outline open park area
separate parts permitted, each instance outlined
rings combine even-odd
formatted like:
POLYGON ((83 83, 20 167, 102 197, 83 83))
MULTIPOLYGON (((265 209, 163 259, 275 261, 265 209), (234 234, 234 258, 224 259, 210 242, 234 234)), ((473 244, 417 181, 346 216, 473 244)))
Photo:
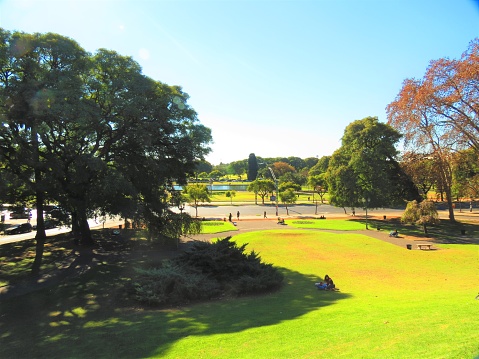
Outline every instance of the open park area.
POLYGON ((3 0, 0 9, 0 107, 0 359, 126 359, 135 358, 208 359, 299 359, 314 358, 381 359, 479 359, 479 38, 472 24, 478 23, 479 1, 460 0, 449 6, 444 2, 360 1, 146 1, 63 1, 60 7, 47 0, 28 1, 3 0))
POLYGON ((45 264, 57 263, 39 283, 33 284, 23 277, 31 240, 0 246, 2 278, 5 290, 0 294, 1 357, 27 358, 374 358, 473 358, 479 355, 478 301, 478 223, 469 223, 467 229, 472 235, 464 236, 442 224, 430 231, 430 237, 424 238, 416 228, 400 228, 400 240, 433 243, 432 250, 409 250, 402 244, 388 237, 389 230, 398 226, 396 219, 370 218, 371 230, 364 230, 364 218, 339 217, 329 220, 287 218, 284 226, 271 219, 240 219, 235 226, 225 227, 228 232, 197 235, 198 240, 231 235, 238 244, 247 243, 247 251, 255 250, 266 263, 271 263, 285 275, 284 284, 279 291, 258 296, 234 298, 163 308, 142 306, 128 298, 124 289, 135 268, 175 254, 175 249, 147 248, 138 237, 138 232, 124 230, 120 236, 112 236, 108 229, 96 231, 97 245, 91 249, 77 247, 62 237, 48 242, 45 264), (321 291, 313 286, 327 274, 333 278, 340 291, 321 291))

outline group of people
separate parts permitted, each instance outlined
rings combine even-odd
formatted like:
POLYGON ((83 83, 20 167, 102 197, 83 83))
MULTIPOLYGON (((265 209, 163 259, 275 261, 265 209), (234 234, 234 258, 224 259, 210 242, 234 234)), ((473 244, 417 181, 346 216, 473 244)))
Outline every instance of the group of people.
POLYGON ((320 290, 335 290, 336 288, 334 283, 332 279, 329 275, 325 275, 324 280, 324 281, 319 282, 315 283, 315 286, 320 290))
MULTIPOLYGON (((228 219, 230 223, 231 221, 232 223, 232 213, 229 213, 228 219)), ((237 215, 236 215, 238 222, 240 217, 240 212, 238 211, 237 210, 237 215)))

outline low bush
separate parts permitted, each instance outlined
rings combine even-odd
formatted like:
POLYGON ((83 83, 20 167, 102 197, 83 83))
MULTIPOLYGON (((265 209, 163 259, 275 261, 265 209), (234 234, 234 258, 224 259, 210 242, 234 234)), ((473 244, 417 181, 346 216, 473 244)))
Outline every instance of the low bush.
POLYGON ((217 283, 206 276, 199 273, 194 273, 188 272, 186 268, 165 260, 161 268, 141 269, 137 269, 137 277, 132 286, 135 299, 141 302, 151 305, 174 304, 181 304, 196 300, 203 300, 218 296, 221 292, 217 283))
POLYGON ((131 286, 135 299, 150 305, 161 305, 182 304, 197 300, 202 300, 216 298, 223 296, 238 296, 259 293, 279 288, 283 280, 283 275, 270 264, 263 263, 260 258, 255 252, 245 253, 246 244, 239 246, 228 237, 219 240, 214 243, 200 242, 195 242, 190 249, 172 260, 164 261, 160 268, 142 269, 137 269, 137 275, 131 286))

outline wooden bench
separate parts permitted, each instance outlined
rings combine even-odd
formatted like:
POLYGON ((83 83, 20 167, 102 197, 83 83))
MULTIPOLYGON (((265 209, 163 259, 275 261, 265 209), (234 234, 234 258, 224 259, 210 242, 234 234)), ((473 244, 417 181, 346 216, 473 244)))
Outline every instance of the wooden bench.
POLYGON ((433 244, 420 243, 418 245, 417 243, 417 248, 421 250, 427 249, 430 250, 432 245, 433 244))

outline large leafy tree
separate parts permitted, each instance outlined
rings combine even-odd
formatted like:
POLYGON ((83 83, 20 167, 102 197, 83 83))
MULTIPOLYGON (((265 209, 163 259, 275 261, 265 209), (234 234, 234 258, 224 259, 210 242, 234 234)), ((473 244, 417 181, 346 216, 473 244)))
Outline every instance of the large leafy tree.
MULTIPOLYGON (((46 236, 44 228, 43 213, 43 203, 46 198, 54 198, 57 186, 53 179, 60 166, 46 140, 51 135, 68 128, 72 131, 82 132, 71 123, 79 123, 84 120, 85 109, 79 100, 82 96, 82 76, 88 68, 88 58, 86 53, 72 40, 53 34, 38 34, 10 33, 0 29, 1 42, 0 75, 0 100, 2 125, 0 129, 0 155, 5 165, 5 170, 11 173, 26 186, 36 199, 37 216, 36 255, 32 270, 36 274, 39 270, 46 236)), ((58 144, 58 151, 63 153, 68 152, 63 137, 58 144)))
POLYGON ((316 193, 320 198, 321 203, 324 203, 324 198, 328 190, 328 185, 326 173, 321 173, 323 174, 313 175, 308 177, 308 185, 313 188, 313 201, 315 204, 315 213, 317 214, 318 205, 318 201, 315 198, 316 193))
POLYGON ((275 189, 275 184, 272 180, 268 179, 257 179, 249 184, 248 189, 248 191, 253 192, 261 197, 262 201, 262 204, 264 204, 265 198, 268 194, 273 193, 275 189))
POLYGON ((421 153, 429 153, 434 158, 439 170, 439 179, 445 193, 449 208, 449 219, 454 222, 454 215, 451 190, 453 183, 451 160, 454 151, 470 148, 479 153, 479 38, 470 43, 468 50, 457 60, 444 58, 431 62, 423 79, 405 79, 402 88, 396 98, 387 108, 389 124, 405 135, 405 144, 413 151, 421 153))
POLYGON ((428 193, 437 183, 437 167, 434 163, 434 159, 426 154, 420 154, 412 152, 407 152, 403 154, 400 164, 402 168, 412 180, 419 190, 424 199, 428 199, 428 193))
POLYGON ((185 186, 184 191, 184 195, 188 202, 195 207, 195 216, 198 217, 198 207, 200 203, 207 202, 211 202, 210 196, 208 190, 207 185, 203 184, 196 183, 185 186))
POLYGON ((314 175, 318 175, 326 172, 329 165, 329 162, 331 158, 331 156, 323 156, 318 160, 314 166, 310 169, 309 174, 310 176, 314 175))
POLYGON ((296 197, 297 199, 295 192, 293 188, 287 188, 284 190, 279 192, 279 198, 281 202, 285 204, 286 212, 287 210, 287 215, 289 215, 289 210, 288 205, 293 204, 296 202, 296 197))
POLYGON ((395 147, 401 136, 400 134, 387 124, 380 123, 376 117, 368 117, 362 120, 355 121, 346 127, 342 140, 342 145, 333 155, 329 163, 327 174, 328 186, 330 197, 330 202, 335 205, 345 207, 362 207, 377 208, 399 203, 407 199, 418 199, 418 191, 409 178, 401 169, 396 159, 398 153, 395 147))
POLYGON ((318 162, 318 158, 314 157, 309 157, 304 159, 305 168, 310 169, 318 162))
POLYGON ((304 168, 306 164, 305 165, 305 160, 302 159, 298 157, 290 156, 292 157, 288 157, 286 162, 297 170, 300 170, 304 168))
POLYGON ((42 212, 44 198, 54 200, 71 210, 74 229, 79 232, 85 243, 92 243, 87 218, 95 209, 105 213, 140 216, 153 231, 167 231, 167 226, 172 223, 172 213, 169 209, 169 195, 173 182, 185 183, 187 175, 192 174, 198 162, 210 150, 207 146, 211 139, 210 130, 198 123, 195 112, 187 104, 188 95, 178 87, 165 85, 142 75, 139 65, 130 58, 121 56, 112 51, 100 50, 94 55, 88 54, 72 40, 55 34, 37 34, 11 33, 0 30, 0 101, 1 109, 0 148, 1 162, 5 164, 5 169, 27 184, 36 197, 38 213, 37 254, 41 251, 45 239, 42 212))
POLYGON ((479 154, 471 149, 463 151, 461 151, 455 154, 453 162, 453 175, 454 181, 453 190, 458 198, 465 197, 470 199, 471 201, 475 198, 479 197, 479 154))
POLYGON ((271 167, 276 175, 277 179, 284 175, 288 173, 292 173, 296 172, 296 169, 288 163, 283 161, 277 161, 279 162, 274 162, 271 166, 271 167))
POLYGON ((246 172, 247 172, 248 168, 248 161, 246 160, 238 160, 240 161, 235 161, 230 163, 227 168, 228 168, 228 173, 233 174, 240 176, 246 172))

